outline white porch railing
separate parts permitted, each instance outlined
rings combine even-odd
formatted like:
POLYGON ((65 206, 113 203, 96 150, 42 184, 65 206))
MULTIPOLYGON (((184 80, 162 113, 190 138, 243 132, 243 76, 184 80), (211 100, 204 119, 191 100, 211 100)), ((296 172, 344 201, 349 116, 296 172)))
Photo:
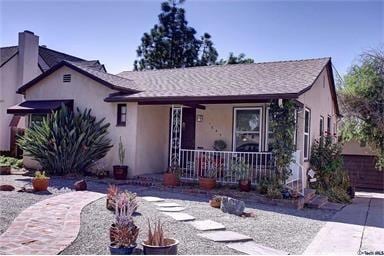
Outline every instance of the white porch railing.
POLYGON ((180 156, 181 178, 185 180, 198 180, 199 176, 204 176, 208 171, 215 170, 216 172, 216 178, 217 182, 224 184, 238 183, 238 180, 236 176, 233 172, 233 166, 241 161, 249 167, 249 175, 252 184, 257 184, 264 179, 272 179, 274 174, 272 153, 268 152, 241 152, 219 151, 200 150, 180 149, 180 156))
MULTIPOLYGON (((216 173, 216 181, 222 184, 234 184, 238 183, 238 178, 233 171, 234 166, 239 163, 245 164, 249 170, 249 175, 252 185, 258 184, 263 180, 271 180, 275 178, 274 160, 271 152, 242 152, 220 151, 200 150, 180 149, 180 157, 181 179, 186 180, 197 181, 199 177, 204 176, 213 169, 216 173)), ((301 152, 297 151, 294 157, 296 162, 293 162, 290 167, 292 171, 292 173, 286 182, 286 186, 304 195, 304 180, 305 176, 303 167, 297 162, 301 152)))

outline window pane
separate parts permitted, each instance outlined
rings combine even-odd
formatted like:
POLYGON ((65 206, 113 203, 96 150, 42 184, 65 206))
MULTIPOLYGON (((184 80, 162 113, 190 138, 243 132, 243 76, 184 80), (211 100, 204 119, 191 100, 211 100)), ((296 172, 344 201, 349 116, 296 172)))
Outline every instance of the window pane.
POLYGON ((309 132, 309 111, 306 110, 305 113, 305 129, 304 127, 305 131, 305 132, 309 132))
POLYGON ((308 135, 304 135, 304 158, 307 158, 308 156, 308 135))
POLYGON ((329 116, 327 119, 327 132, 330 133, 331 133, 331 119, 329 116))
POLYGON ((236 110, 236 131, 259 131, 260 129, 260 111, 259 109, 255 109, 253 110, 236 110))
POLYGON ((236 151, 245 152, 258 152, 259 150, 259 143, 260 137, 259 133, 236 133, 236 151))
POLYGON ((324 129, 323 118, 321 118, 320 121, 320 135, 323 135, 324 129))
POLYGON ((121 122, 125 123, 126 121, 126 114, 122 114, 121 117, 121 122))
POLYGON ((46 116, 44 115, 33 114, 32 116, 31 114, 31 124, 37 123, 37 124, 42 122, 44 117, 46 116))
POLYGON ((121 106, 121 112, 122 114, 126 114, 126 106, 121 106))

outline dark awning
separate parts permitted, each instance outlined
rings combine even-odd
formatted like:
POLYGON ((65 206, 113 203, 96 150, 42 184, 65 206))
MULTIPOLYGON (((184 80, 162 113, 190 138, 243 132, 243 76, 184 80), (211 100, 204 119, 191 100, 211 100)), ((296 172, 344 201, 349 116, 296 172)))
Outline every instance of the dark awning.
POLYGON ((71 108, 73 107, 73 100, 28 100, 8 108, 7 111, 8 114, 16 114, 20 115, 31 114, 46 114, 50 113, 55 110, 59 109, 61 106, 61 104, 65 104, 67 106, 71 108))

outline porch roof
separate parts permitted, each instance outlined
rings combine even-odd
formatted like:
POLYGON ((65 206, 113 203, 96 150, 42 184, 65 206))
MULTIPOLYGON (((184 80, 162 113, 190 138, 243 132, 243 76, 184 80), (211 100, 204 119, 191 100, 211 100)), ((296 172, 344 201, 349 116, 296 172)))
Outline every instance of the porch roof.
POLYGON ((73 100, 28 100, 8 108, 7 111, 8 114, 24 115, 27 114, 46 114, 50 113, 55 110, 59 109, 62 103, 70 107, 74 106, 73 105, 73 100))

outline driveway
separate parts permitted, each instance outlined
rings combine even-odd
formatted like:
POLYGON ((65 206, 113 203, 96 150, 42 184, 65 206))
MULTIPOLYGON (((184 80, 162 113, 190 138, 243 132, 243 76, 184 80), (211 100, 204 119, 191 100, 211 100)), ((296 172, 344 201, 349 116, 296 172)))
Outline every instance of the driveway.
POLYGON ((357 192, 352 204, 347 206, 335 215, 320 231, 315 237, 311 244, 307 248, 304 254, 365 254, 382 254, 384 251, 384 194, 378 193, 357 192))

